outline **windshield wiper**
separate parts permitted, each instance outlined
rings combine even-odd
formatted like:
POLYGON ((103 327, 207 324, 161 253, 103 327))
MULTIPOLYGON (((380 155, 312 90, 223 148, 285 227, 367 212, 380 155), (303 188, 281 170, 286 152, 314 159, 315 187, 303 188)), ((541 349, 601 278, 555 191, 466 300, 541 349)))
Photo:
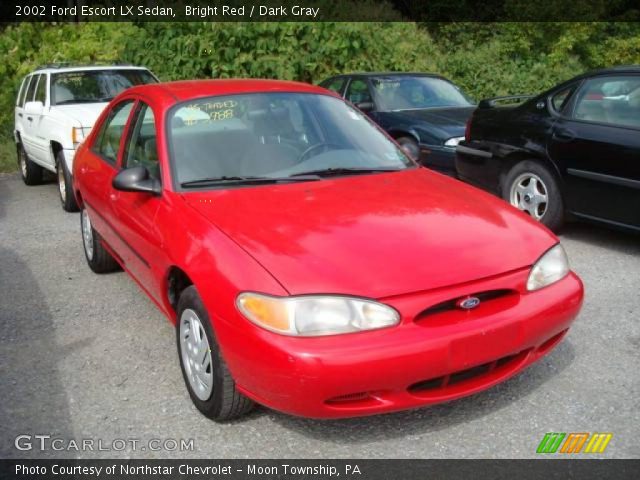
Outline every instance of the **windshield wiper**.
POLYGON ((380 167, 376 168, 359 168, 337 167, 332 168, 328 168, 302 172, 290 175, 293 177, 299 177, 307 175, 313 175, 325 177, 329 176, 350 175, 390 172, 403 170, 399 168, 384 168, 380 167))
POLYGON ((290 177, 254 177, 232 176, 226 176, 197 179, 183 182, 179 185, 183 188, 193 188, 203 186, 232 185, 255 184, 266 184, 292 182, 298 182, 319 180, 321 178, 316 175, 310 175, 302 176, 290 177))

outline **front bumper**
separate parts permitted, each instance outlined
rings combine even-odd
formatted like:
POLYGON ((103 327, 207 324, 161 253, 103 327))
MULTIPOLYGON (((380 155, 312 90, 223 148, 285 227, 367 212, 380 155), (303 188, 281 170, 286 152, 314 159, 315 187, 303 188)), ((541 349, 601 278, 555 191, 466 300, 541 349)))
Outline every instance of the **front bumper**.
MULTIPOLYGON (((256 401, 273 409, 298 416, 318 418, 335 418, 369 415, 414 408, 452 400, 481 391, 503 381, 519 372, 548 352, 561 340, 578 313, 583 300, 583 287, 579 278, 572 273, 557 283, 535 292, 524 292, 529 268, 498 277, 431 292, 407 295, 382 300, 402 313, 402 323, 396 327, 361 333, 312 338, 285 337, 255 327, 233 335, 243 335, 242 342, 231 342, 235 347, 223 345, 223 353, 240 391, 256 401), (478 292, 502 292, 509 294, 484 301, 473 311, 435 309, 425 316, 425 308, 478 292)), ((247 320, 237 318, 245 325, 247 320)))

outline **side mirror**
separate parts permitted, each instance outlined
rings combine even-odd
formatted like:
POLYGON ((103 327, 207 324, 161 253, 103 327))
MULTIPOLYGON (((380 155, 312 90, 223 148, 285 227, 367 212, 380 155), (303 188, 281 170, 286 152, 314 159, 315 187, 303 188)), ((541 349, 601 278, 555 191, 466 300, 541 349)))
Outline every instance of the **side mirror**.
POLYGON ((374 106, 373 102, 360 102, 355 104, 356 107, 365 113, 370 112, 374 110, 374 106))
POLYGON ((24 109, 25 113, 30 114, 36 115, 40 115, 45 107, 41 101, 30 101, 25 104, 24 109))
POLYGON ((149 172, 144 166, 137 166, 123 169, 113 178, 112 185, 114 189, 127 192, 142 192, 157 195, 161 194, 161 185, 159 181, 149 176, 149 172))

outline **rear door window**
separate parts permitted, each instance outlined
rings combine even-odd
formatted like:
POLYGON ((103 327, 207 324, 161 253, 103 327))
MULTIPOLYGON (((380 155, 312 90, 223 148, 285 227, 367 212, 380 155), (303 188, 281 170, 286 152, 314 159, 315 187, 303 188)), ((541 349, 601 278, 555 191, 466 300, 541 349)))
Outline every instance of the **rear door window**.
POLYGON ((30 82, 29 86, 27 90, 26 95, 23 101, 23 106, 28 102, 33 101, 35 95, 35 91, 37 86, 38 80, 41 75, 33 75, 30 82))
POLYGON ((45 104, 46 100, 46 92, 47 76, 48 75, 44 74, 39 76, 41 77, 40 78, 38 83, 36 92, 35 97, 35 101, 39 101, 43 103, 43 105, 45 104))
POLYGON ((597 77, 587 80, 583 85, 578 93, 574 110, 573 117, 578 120, 600 123, 624 127, 640 127, 640 75, 622 75, 616 76, 597 77))

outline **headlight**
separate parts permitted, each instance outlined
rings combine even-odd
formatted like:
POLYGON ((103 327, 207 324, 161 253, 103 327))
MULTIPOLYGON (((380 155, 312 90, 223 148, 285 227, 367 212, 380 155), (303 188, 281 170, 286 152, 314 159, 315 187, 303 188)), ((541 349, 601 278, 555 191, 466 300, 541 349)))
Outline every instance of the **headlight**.
POLYGON ((546 252, 534 265, 531 270, 527 282, 527 290, 532 291, 539 289, 552 284, 564 278, 570 271, 568 260, 564 249, 559 243, 546 252))
POLYGON ((452 137, 445 141, 444 145, 450 147, 456 147, 459 143, 465 139, 465 138, 466 137, 463 136, 459 137, 452 137))
POLYGON ((295 336, 317 336, 348 333, 394 326, 399 323, 400 317, 396 310, 388 306, 369 300, 349 297, 312 295, 293 297, 275 297, 257 293, 245 292, 237 297, 236 304, 242 314, 255 324, 277 333, 295 336))

